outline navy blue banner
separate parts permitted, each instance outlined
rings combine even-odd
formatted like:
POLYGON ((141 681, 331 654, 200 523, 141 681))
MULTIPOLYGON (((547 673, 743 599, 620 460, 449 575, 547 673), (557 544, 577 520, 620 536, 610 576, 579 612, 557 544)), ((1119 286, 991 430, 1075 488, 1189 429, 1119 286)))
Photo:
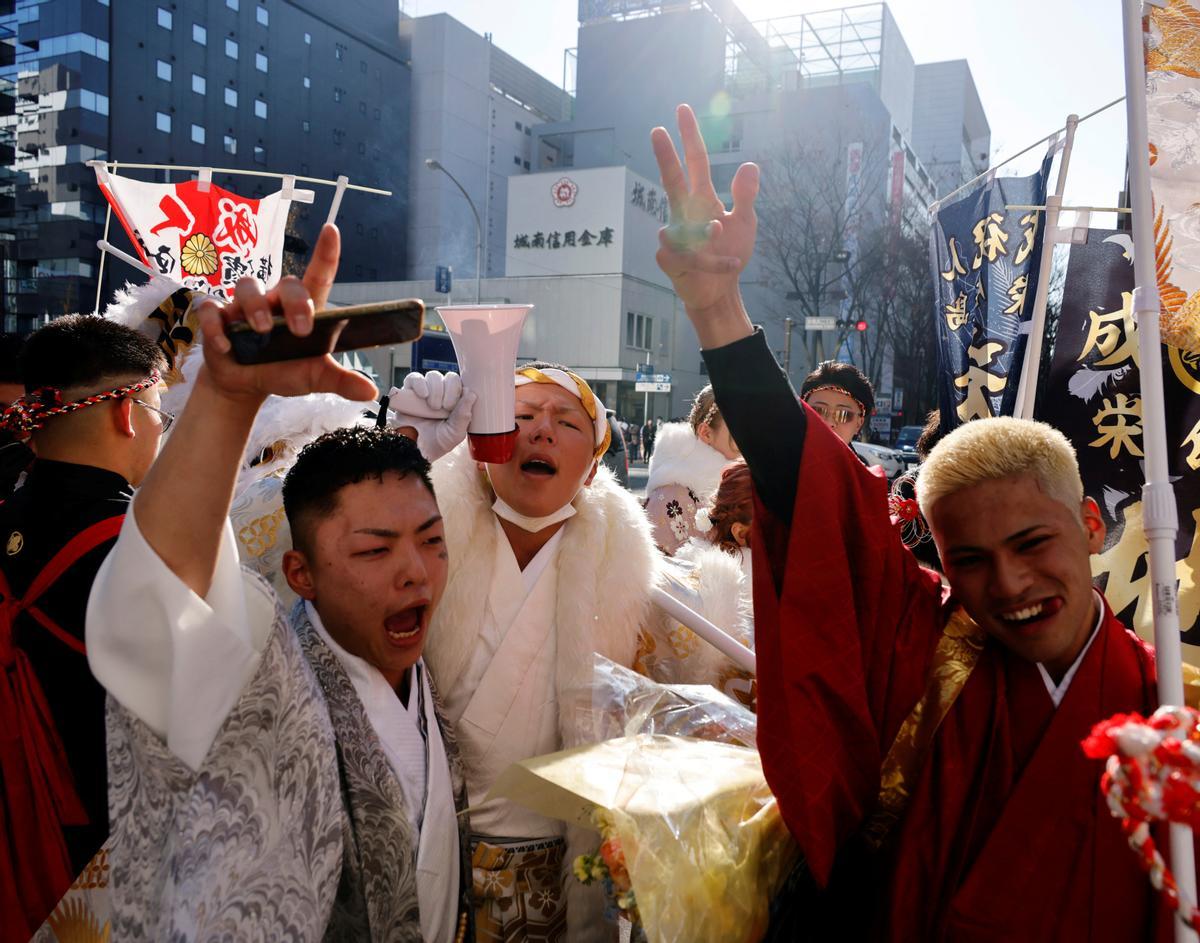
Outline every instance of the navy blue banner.
MULTIPOLYGON (((1103 552, 1092 558, 1093 570, 1118 618, 1152 641, 1152 591, 1149 578, 1148 547, 1143 528, 1141 492, 1144 479, 1144 449, 1141 409, 1140 351, 1132 309, 1134 247, 1128 232, 1092 229, 1087 243, 1070 248, 1063 298, 1045 390, 1037 405, 1036 417, 1059 428, 1074 444, 1086 493, 1098 502, 1108 530, 1103 552)), ((1200 356, 1165 345, 1161 349, 1169 471, 1180 513, 1176 549, 1180 621, 1187 661, 1200 665, 1200 626, 1200 356)))
POLYGON ((1049 172, 1053 154, 1050 150, 1036 175, 994 179, 968 196, 939 210, 930 231, 930 251, 934 288, 934 316, 938 338, 939 398, 943 428, 947 432, 962 422, 994 415, 1011 415, 1015 407, 1036 289, 1042 248, 1045 213, 1039 210, 1009 210, 1009 206, 1042 206, 1045 202, 1049 172))

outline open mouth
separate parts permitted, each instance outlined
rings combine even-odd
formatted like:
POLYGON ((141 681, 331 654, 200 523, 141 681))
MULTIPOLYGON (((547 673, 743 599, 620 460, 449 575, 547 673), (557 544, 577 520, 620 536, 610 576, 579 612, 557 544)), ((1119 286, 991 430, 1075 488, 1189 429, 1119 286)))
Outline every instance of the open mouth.
POLYGON ((385 621, 385 630, 390 642, 400 645, 410 644, 420 636, 424 627, 427 604, 419 604, 400 611, 389 616, 385 621))
POLYGON ((556 473, 556 469, 552 463, 547 460, 539 458, 531 458, 522 463, 520 467, 524 473, 536 476, 553 477, 556 473))
POLYGON ((1050 597, 1029 604, 1020 608, 1007 610, 998 614, 999 619, 1007 626, 1018 629, 1023 629, 1037 624, 1050 618, 1062 610, 1066 602, 1060 597, 1050 597))

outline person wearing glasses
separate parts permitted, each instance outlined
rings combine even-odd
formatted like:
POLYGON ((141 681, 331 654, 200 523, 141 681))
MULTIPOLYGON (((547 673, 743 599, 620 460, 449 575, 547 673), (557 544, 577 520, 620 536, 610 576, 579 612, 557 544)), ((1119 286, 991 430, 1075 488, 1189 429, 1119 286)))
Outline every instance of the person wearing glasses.
POLYGON ((19 360, 25 393, 4 408, 2 425, 17 441, 30 441, 37 455, 23 484, 0 508, 0 781, 0 939, 29 939, 108 835, 105 692, 89 671, 84 646, 85 611, 92 582, 114 543, 131 496, 153 462, 172 417, 160 409, 160 374, 166 365, 160 349, 144 334, 99 317, 73 315, 54 320, 28 337, 19 360))
POLYGON ((800 396, 848 446, 861 430, 867 418, 874 411, 874 393, 870 381, 852 364, 834 361, 824 361, 808 375, 802 386, 800 396))

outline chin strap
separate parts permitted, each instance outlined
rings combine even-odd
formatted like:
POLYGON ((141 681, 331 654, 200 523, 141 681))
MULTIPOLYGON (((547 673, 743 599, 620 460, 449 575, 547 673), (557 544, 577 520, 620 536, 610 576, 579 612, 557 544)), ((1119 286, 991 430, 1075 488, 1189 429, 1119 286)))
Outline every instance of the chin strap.
POLYGON ((511 523, 530 533, 536 533, 552 525, 567 520, 576 514, 575 508, 569 503, 551 514, 535 518, 524 515, 514 509, 501 498, 497 497, 492 507, 493 511, 498 517, 511 523))

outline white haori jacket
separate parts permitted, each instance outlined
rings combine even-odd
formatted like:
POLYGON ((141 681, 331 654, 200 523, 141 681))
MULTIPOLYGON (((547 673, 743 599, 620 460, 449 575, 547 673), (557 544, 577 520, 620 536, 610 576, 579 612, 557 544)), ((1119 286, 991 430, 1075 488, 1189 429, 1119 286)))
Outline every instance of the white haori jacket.
POLYGON ((134 502, 116 545, 98 573, 89 601, 87 624, 88 663, 110 695, 109 719, 114 913, 128 935, 197 934, 218 915, 235 936, 316 939, 349 933, 374 939, 415 939, 452 943, 464 908, 466 844, 456 815, 461 781, 454 742, 441 725, 435 693, 418 665, 406 705, 374 667, 341 648, 328 634, 313 607, 303 602, 285 619, 274 595, 257 576, 239 567, 233 528, 226 523, 211 591, 202 600, 156 555, 137 527, 134 502), (318 868, 303 850, 311 847, 323 849, 318 868), (327 805, 332 784, 336 806, 327 805))
MULTIPOLYGON (((492 508, 496 496, 464 445, 433 464, 432 478, 444 521, 450 564, 449 582, 431 625, 425 656, 458 731, 472 806, 473 829, 491 837, 530 838, 564 833, 563 826, 503 804, 475 812, 474 805, 508 764, 592 740, 589 716, 594 652, 630 668, 636 662, 643 633, 665 638, 666 618, 650 601, 649 592, 659 578, 661 559, 651 538, 649 524, 637 500, 602 467, 572 502, 576 512, 524 572, 520 571, 492 508), (477 661, 479 651, 487 650, 490 657, 477 661)), ((571 941, 608 938, 610 929, 601 918, 603 902, 599 894, 576 883, 568 872, 574 854, 595 851, 596 835, 572 829, 567 852, 568 924, 571 941)))

